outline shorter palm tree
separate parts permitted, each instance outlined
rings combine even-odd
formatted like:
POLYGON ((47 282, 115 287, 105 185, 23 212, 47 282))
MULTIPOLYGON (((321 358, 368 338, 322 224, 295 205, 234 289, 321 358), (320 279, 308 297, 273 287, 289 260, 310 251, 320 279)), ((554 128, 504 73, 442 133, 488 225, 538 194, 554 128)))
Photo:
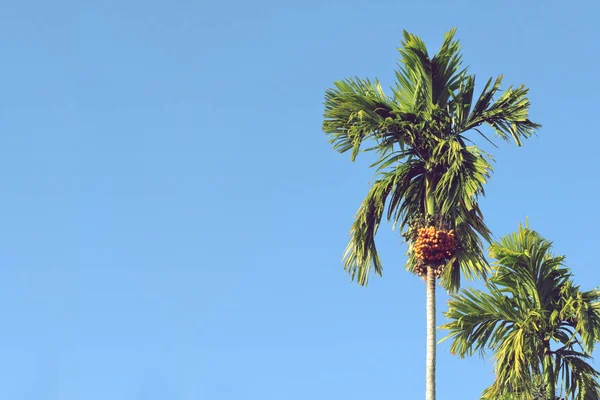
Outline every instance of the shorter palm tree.
POLYGON ((566 399, 589 400, 600 400, 600 386, 596 380, 600 375, 589 363, 594 345, 600 338, 600 290, 582 291, 573 281, 571 272, 563 264, 565 257, 551 255, 552 243, 527 227, 519 226, 519 230, 490 245, 490 257, 496 260, 493 266, 493 276, 485 283, 489 293, 474 289, 465 289, 449 301, 449 310, 445 314, 450 321, 440 328, 449 330, 449 335, 445 339, 452 338, 451 353, 464 357, 479 352, 484 356, 486 348, 493 351, 496 377, 495 382, 483 392, 482 399, 531 399, 540 398, 555 400, 557 388, 561 387, 566 399), (542 388, 535 381, 539 376, 542 380, 542 388))

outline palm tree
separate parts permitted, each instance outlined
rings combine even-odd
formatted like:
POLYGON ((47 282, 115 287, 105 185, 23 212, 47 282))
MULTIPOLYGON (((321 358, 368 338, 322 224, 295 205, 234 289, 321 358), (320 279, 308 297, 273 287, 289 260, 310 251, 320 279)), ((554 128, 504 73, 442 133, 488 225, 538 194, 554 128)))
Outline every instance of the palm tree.
POLYGON ((449 310, 445 314, 450 321, 441 327, 450 331, 445 339, 452 338, 451 352, 463 357, 489 349, 493 351, 496 377, 495 382, 483 392, 482 399, 515 398, 536 398, 530 391, 536 388, 545 391, 544 399, 554 400, 559 386, 563 389, 567 399, 596 400, 600 399, 600 386, 596 380, 600 375, 589 363, 594 345, 600 338, 600 290, 582 291, 573 281, 571 272, 563 264, 565 257, 551 255, 552 243, 527 227, 520 226, 517 232, 508 235, 490 246, 490 257, 494 258, 493 275, 486 283, 488 293, 474 289, 463 290, 449 302, 449 310), (532 383, 540 375, 543 380, 542 388, 532 383))
POLYGON ((336 150, 342 153, 350 151, 352 162, 361 151, 374 151, 377 156, 375 181, 358 211, 351 229, 351 238, 344 255, 344 267, 360 285, 366 285, 371 269, 381 276, 382 266, 375 244, 375 236, 384 215, 403 231, 408 242, 407 270, 424 276, 426 283, 427 337, 426 380, 426 400, 435 400, 435 295, 436 277, 441 277, 442 286, 453 292, 459 288, 461 272, 468 278, 483 277, 488 267, 482 248, 482 238, 489 242, 490 236, 478 204, 478 196, 484 194, 483 187, 492 170, 490 157, 476 146, 469 137, 472 133, 491 141, 480 129, 484 125, 490 126, 499 138, 519 144, 533 134, 538 125, 528 119, 529 102, 525 86, 509 87, 495 100, 502 82, 502 75, 487 82, 478 98, 474 101, 475 77, 462 68, 459 42, 454 40, 455 28, 446 33, 440 51, 430 58, 424 43, 420 38, 406 32, 400 50, 400 64, 391 96, 386 95, 378 80, 351 78, 333 83, 334 87, 326 91, 323 129, 336 150), (433 248, 437 235, 447 240, 448 248, 436 253, 433 248), (434 232, 423 231, 427 228, 435 228, 434 232))

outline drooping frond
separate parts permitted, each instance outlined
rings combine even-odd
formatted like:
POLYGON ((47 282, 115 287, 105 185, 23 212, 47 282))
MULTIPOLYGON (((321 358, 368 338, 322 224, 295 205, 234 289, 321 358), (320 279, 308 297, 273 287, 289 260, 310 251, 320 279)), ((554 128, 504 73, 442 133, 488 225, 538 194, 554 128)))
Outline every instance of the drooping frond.
POLYGON ((423 186, 418 183, 423 171, 422 164, 417 160, 413 159, 398 166, 390 172, 381 173, 372 186, 367 196, 359 208, 350 232, 350 241, 344 254, 344 266, 354 280, 355 277, 360 285, 366 285, 371 267, 381 276, 382 266, 377 253, 375 242, 375 236, 384 215, 389 220, 393 219, 397 221, 402 218, 403 214, 416 212, 411 208, 419 204, 411 199, 421 199, 425 195, 419 192, 423 186), (387 215, 383 213, 387 205, 388 210, 387 215))
POLYGON ((484 186, 492 170, 492 166, 488 160, 489 156, 475 146, 466 146, 458 139, 451 140, 439 140, 432 154, 432 158, 436 160, 436 164, 443 167, 445 171, 440 176, 436 190, 436 202, 442 214, 447 214, 457 205, 461 204, 469 211, 476 205, 477 197, 484 194, 484 186))
POLYGON ((600 375, 592 366, 589 362, 591 358, 590 354, 570 349, 560 349, 555 352, 556 356, 556 366, 555 364, 556 375, 560 377, 560 381, 563 382, 565 394, 576 400, 595 400, 600 399, 600 386, 598 382, 600 375))
POLYGON ((393 176, 388 176, 381 179, 377 180, 371 188, 367 196, 361 205, 355 217, 350 233, 350 241, 343 256, 344 262, 344 269, 348 271, 353 279, 356 277, 360 285, 366 285, 368 282, 369 272, 372 266, 376 273, 382 275, 382 266, 376 249, 375 240, 375 236, 379 227, 384 210, 388 195, 394 186, 394 181, 393 176))
POLYGON ((460 245, 454 257, 446 267, 442 276, 442 285, 451 292, 455 292, 460 286, 460 271, 467 279, 484 278, 489 267, 484 254, 482 238, 487 241, 491 241, 491 233, 484 222, 482 214, 478 204, 478 197, 485 194, 484 186, 492 170, 491 164, 488 160, 490 157, 474 146, 466 146, 461 137, 455 137, 445 140, 439 140, 431 156, 436 160, 436 164, 443 167, 445 173, 441 174, 434 193, 439 212, 443 215, 447 215, 454 223, 454 229, 460 239, 460 245))
POLYGON ((597 288, 590 291, 583 291, 571 281, 569 281, 559 288, 561 297, 569 299, 560 305, 562 309, 558 310, 560 318, 567 319, 569 322, 568 326, 574 329, 580 335, 581 341, 578 343, 583 350, 588 353, 592 352, 596 343, 600 341, 600 292, 597 288))
MULTIPOLYGON (((355 78, 334 82, 335 88, 327 90, 325 96, 325 108, 323 130, 329 136, 334 149, 342 153, 352 150, 351 157, 352 162, 356 158, 364 141, 377 138, 392 133, 394 120, 397 116, 394 105, 387 97, 378 81, 372 82, 368 80, 355 78)), ((395 139, 401 142, 401 137, 395 139)))

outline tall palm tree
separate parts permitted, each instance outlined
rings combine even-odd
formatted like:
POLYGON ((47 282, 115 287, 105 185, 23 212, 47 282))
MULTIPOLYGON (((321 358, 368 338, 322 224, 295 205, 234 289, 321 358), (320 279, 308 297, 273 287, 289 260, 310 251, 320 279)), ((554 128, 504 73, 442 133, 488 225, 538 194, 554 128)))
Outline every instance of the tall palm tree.
POLYGON ((600 338, 600 290, 582 291, 573 281, 571 272, 563 264, 565 257, 551 255, 552 243, 527 227, 520 226, 517 232, 508 235, 490 246, 490 256, 496 260, 492 277, 485 283, 488 293, 474 289, 463 290, 449 302, 449 310, 445 314, 450 321, 441 327, 450 331, 446 338, 452 338, 451 352, 463 357, 488 349, 493 350, 496 376, 495 383, 484 391, 482 399, 515 398, 536 398, 530 391, 537 386, 531 384, 537 376, 543 377, 544 399, 554 400, 558 386, 563 388, 566 399, 599 400, 600 388, 597 379, 600 375, 589 363, 594 345, 600 338))
POLYGON ((454 40, 455 28, 446 33, 440 51, 430 58, 424 42, 418 37, 406 32, 400 50, 400 62, 391 96, 386 94, 378 80, 351 78, 333 83, 334 87, 326 91, 323 129, 336 150, 342 153, 350 151, 352 162, 361 151, 375 151, 378 161, 374 164, 376 179, 357 213, 351 229, 351 238, 344 255, 344 267, 360 285, 366 285, 371 269, 381 276, 382 266, 375 244, 375 236, 384 215, 404 232, 409 244, 407 270, 423 275, 426 281, 427 342, 426 375, 426 400, 435 400, 435 295, 436 277, 441 276, 442 285, 451 292, 459 289, 461 272, 468 278, 485 276, 487 265, 482 248, 482 239, 490 241, 490 233, 484 222, 478 203, 478 196, 484 194, 483 187, 492 170, 490 157, 469 140, 471 133, 492 141, 479 129, 484 125, 491 126, 497 137, 521 145, 522 140, 531 136, 539 126, 528 119, 529 101, 526 96, 528 91, 524 86, 510 87, 501 92, 502 75, 487 81, 479 97, 474 101, 475 77, 462 68, 459 42, 454 40), (425 236, 419 229, 433 226, 447 237, 454 234, 456 241, 440 258, 426 257, 417 242, 425 236))

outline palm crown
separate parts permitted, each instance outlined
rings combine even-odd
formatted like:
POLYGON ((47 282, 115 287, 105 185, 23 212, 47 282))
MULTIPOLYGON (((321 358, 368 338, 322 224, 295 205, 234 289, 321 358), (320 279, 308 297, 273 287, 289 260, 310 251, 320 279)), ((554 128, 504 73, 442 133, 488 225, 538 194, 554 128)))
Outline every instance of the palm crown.
POLYGON ((518 232, 508 235, 490 247, 490 256, 496 259, 492 277, 485 283, 489 293, 473 289, 462 290, 459 295, 449 302, 449 310, 446 315, 450 321, 441 328, 450 330, 447 338, 452 338, 451 351, 462 357, 480 351, 483 355, 485 348, 494 351, 496 382, 484 392, 483 398, 496 399, 508 394, 530 395, 531 383, 538 376, 543 376, 550 398, 554 399, 557 383, 564 389, 567 398, 597 400, 600 396, 599 375, 588 362, 595 343, 600 339, 600 290, 582 291, 573 281, 571 272, 563 266, 564 256, 553 256, 550 252, 552 244, 534 231, 520 226, 518 232))
MULTIPOLYGON (((507 88, 495 101, 494 97, 500 92, 502 76, 488 80, 478 98, 474 101, 475 77, 462 68, 459 42, 454 39, 455 29, 446 34, 439 52, 430 59, 424 43, 420 38, 405 32, 400 54, 400 64, 391 96, 386 95, 378 80, 352 78, 335 82, 334 87, 326 91, 323 129, 338 152, 350 152, 353 161, 363 149, 363 143, 370 143, 364 151, 376 151, 379 160, 372 166, 376 168, 376 180, 359 209, 351 229, 351 239, 344 255, 346 270, 362 285, 366 286, 371 268, 381 276, 382 268, 375 243, 375 235, 384 216, 403 229, 414 219, 429 215, 448 222, 455 231, 460 245, 444 268, 442 283, 449 291, 459 288, 461 271, 467 277, 484 277, 487 265, 482 249, 482 238, 490 242, 490 232, 485 224, 478 203, 478 196, 484 194, 484 186, 492 170, 490 157, 476 146, 467 136, 473 133, 491 141, 479 128, 483 125, 491 126, 497 137, 520 144, 523 139, 532 135, 538 125, 528 119, 529 100, 525 86, 507 88)), ((413 244, 409 243, 409 258, 406 268, 415 271, 413 244)))

